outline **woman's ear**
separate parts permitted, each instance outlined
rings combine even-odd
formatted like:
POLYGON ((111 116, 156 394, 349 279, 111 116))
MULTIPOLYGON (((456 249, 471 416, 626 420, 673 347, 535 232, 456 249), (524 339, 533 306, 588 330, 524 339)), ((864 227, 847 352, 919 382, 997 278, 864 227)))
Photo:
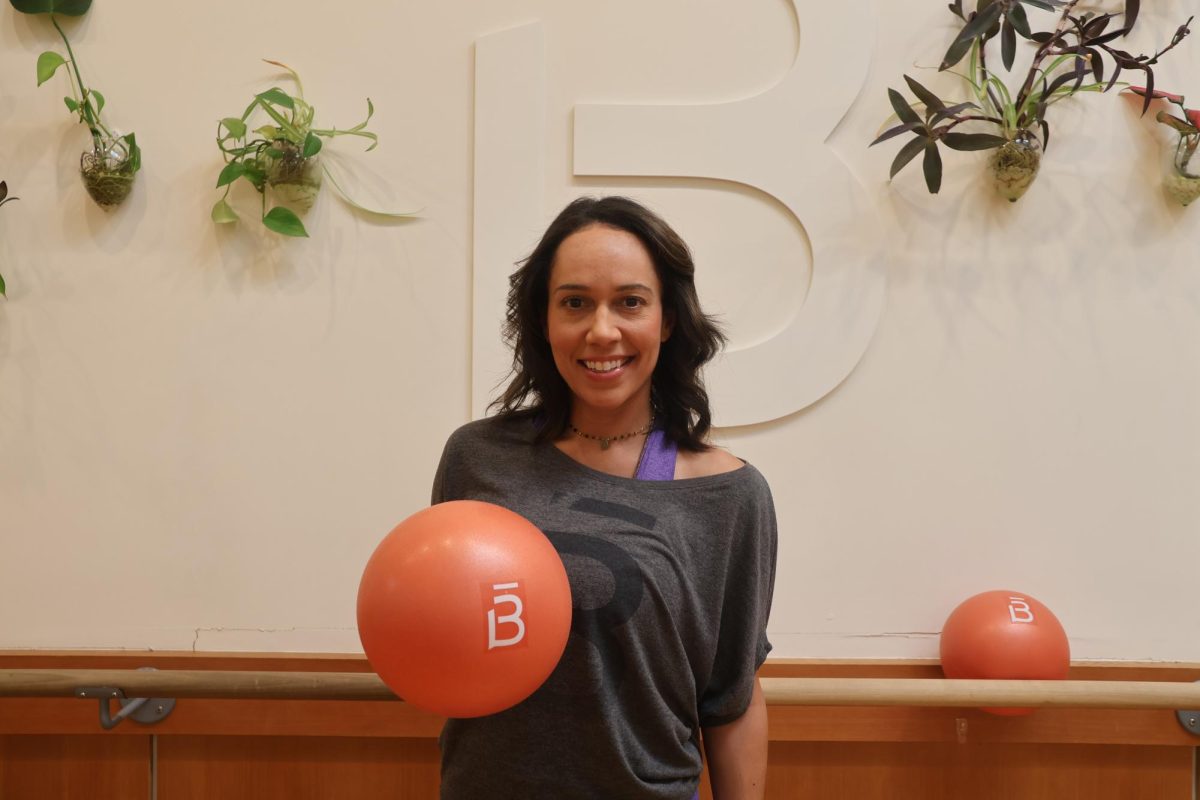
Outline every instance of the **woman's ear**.
POLYGON ((664 312, 661 333, 660 342, 666 342, 670 336, 673 329, 674 321, 674 314, 670 312, 664 312))

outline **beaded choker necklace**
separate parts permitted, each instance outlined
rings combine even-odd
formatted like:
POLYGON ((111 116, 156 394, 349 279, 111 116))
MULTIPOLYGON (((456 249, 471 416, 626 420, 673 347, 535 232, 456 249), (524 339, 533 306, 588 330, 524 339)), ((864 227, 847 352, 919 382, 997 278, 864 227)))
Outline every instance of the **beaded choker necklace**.
POLYGON ((601 450, 607 450, 613 441, 618 441, 649 433, 653 426, 653 419, 644 426, 634 431, 626 433, 610 436, 600 436, 586 433, 578 429, 572 424, 568 423, 568 426, 574 434, 582 438, 600 442, 601 450))

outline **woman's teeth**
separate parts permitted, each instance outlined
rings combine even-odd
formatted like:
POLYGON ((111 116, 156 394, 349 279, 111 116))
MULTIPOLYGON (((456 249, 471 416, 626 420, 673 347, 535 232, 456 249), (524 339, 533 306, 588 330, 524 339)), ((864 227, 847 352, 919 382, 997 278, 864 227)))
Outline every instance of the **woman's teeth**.
POLYGON ((597 372, 610 372, 618 368, 627 362, 624 358, 619 360, 593 361, 585 360, 583 363, 587 369, 597 372))

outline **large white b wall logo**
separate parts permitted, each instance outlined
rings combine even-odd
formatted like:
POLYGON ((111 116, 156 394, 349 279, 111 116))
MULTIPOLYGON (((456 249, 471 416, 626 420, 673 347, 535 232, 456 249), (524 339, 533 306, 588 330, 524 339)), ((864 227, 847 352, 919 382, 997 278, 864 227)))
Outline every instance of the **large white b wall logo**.
MULTIPOLYGON (((808 406, 834 389, 858 363, 875 329, 884 297, 885 273, 876 213, 861 187, 825 142, 861 88, 868 63, 849 62, 840 54, 862 51, 861 32, 854 25, 869 9, 854 13, 814 1, 797 3, 802 45, 791 69, 777 85, 760 95, 732 103, 688 106, 581 105, 575 109, 574 174, 582 176, 649 176, 720 179, 747 185, 776 198, 803 225, 812 248, 812 279, 806 297, 776 336, 739 349, 736 330, 730 331, 733 346, 711 366, 706 377, 717 426, 744 425, 776 419, 808 406)), ((530 248, 530 240, 545 224, 542 190, 545 171, 545 74, 542 26, 532 24, 479 39, 476 54, 475 250, 472 408, 479 416, 511 358, 499 339, 509 267, 530 248)), ((805 254, 796 253, 798 269, 805 254)))

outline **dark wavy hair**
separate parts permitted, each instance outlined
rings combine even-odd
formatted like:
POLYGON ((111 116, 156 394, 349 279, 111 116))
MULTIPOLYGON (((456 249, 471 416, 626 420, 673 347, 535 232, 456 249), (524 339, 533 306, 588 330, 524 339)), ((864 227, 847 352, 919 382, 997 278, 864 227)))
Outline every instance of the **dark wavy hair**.
POLYGON ((652 378, 651 403, 656 422, 681 449, 701 452, 710 446, 704 441, 711 426, 711 412, 700 369, 719 352, 726 339, 715 321, 701 310, 694 282, 694 263, 688 246, 664 220, 635 201, 618 195, 599 198, 581 197, 564 208, 547 229, 536 247, 511 276, 503 335, 513 352, 512 377, 504 393, 490 405, 501 416, 525 416, 539 418, 538 441, 550 441, 563 435, 569 425, 572 395, 565 381, 558 372, 546 334, 550 274, 559 245, 570 235, 595 224, 629 232, 638 238, 651 257, 662 288, 663 317, 672 325, 670 335, 661 347, 652 378))

